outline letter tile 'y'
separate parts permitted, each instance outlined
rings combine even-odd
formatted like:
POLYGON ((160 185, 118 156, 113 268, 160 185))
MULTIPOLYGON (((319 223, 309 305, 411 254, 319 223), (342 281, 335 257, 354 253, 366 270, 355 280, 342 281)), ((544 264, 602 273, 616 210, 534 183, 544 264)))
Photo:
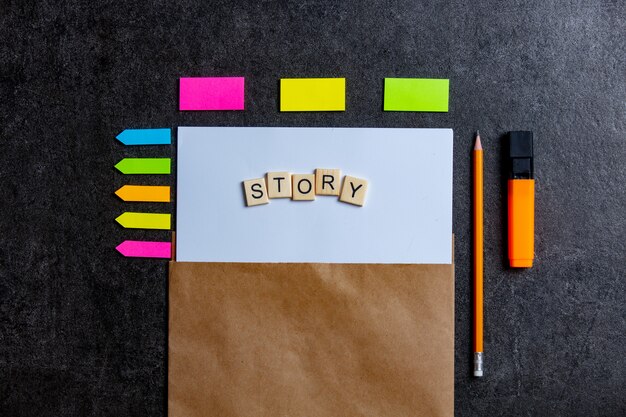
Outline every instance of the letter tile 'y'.
POLYGON ((349 176, 345 176, 341 193, 339 200, 346 203, 353 204, 359 206, 363 206, 367 192, 368 184, 367 180, 349 176))

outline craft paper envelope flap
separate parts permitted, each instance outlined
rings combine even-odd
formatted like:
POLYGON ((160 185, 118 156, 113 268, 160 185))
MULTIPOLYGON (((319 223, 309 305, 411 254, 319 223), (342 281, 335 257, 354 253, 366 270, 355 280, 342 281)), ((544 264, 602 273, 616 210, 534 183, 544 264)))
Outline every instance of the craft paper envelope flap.
POLYGON ((420 264, 200 263, 172 262, 170 266, 169 297, 169 331, 168 404, 170 417, 217 416, 452 416, 454 403, 454 264, 420 264))

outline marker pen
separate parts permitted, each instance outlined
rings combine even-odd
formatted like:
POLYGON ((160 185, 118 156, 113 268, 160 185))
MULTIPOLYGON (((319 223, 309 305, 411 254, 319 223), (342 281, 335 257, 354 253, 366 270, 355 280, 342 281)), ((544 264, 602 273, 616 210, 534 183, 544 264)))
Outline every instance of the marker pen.
POLYGON ((508 147, 508 257, 511 268, 525 268, 532 267, 534 255, 534 206, 535 192, 533 158, 533 132, 527 131, 509 131, 508 147))

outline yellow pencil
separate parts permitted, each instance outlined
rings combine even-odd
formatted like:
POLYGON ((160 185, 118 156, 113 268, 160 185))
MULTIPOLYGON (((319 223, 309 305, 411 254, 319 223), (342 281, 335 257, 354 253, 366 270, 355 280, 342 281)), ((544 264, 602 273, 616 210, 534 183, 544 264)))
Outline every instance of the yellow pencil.
POLYGON ((474 267, 473 274, 473 322, 474 338, 473 342, 474 360, 474 377, 483 377, 483 150, 479 133, 477 131, 475 144, 473 152, 473 263, 474 267))

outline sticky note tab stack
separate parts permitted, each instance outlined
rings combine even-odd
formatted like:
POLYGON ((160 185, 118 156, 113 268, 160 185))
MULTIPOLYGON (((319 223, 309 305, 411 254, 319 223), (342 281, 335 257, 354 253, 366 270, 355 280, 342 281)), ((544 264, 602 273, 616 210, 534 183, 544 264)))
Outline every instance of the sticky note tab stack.
MULTIPOLYGON (((171 158, 166 157, 162 158, 125 158, 119 161, 114 167, 124 175, 160 175, 167 175, 171 173, 171 158)), ((171 190, 169 185, 156 186, 150 185, 133 185, 125 184, 114 193, 125 202, 159 202, 168 203, 171 199, 171 190)), ((171 213, 161 213, 124 212, 115 219, 125 229, 171 230, 171 213)), ((167 259, 171 258, 172 242, 137 241, 127 240, 117 246, 116 250, 126 257, 162 258, 167 259)), ((127 129, 118 135, 117 139, 125 145, 171 145, 171 129, 127 129)))

